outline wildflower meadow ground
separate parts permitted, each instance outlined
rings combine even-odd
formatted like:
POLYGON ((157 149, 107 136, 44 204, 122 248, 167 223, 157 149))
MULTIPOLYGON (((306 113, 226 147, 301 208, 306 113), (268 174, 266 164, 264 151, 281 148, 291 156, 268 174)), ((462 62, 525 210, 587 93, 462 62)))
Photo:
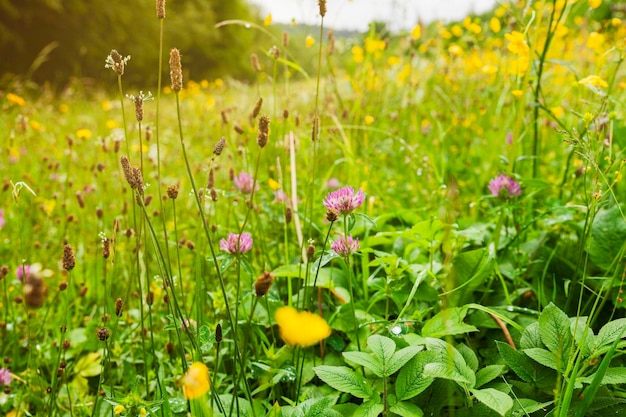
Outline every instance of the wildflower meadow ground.
POLYGON ((318 1, 322 24, 299 37, 276 29, 270 16, 257 23, 233 19, 206 30, 234 29, 259 33, 250 61, 256 77, 247 83, 230 77, 202 80, 187 76, 185 46, 169 45, 165 27, 184 24, 158 0, 155 15, 133 17, 160 21, 153 45, 137 45, 137 50, 111 50, 102 55, 103 87, 88 88, 77 79, 59 92, 18 77, 0 88, 2 150, 0 168, 0 416, 250 416, 254 417, 373 416, 591 416, 626 415, 624 280, 626 276, 625 102, 626 10, 621 3, 598 0, 555 0, 502 2, 491 13, 449 23, 418 24, 407 33, 390 33, 373 24, 368 33, 346 37, 324 27, 324 16, 333 13, 333 2, 318 1), (159 84, 137 87, 124 83, 137 55, 158 56, 159 84), (296 53, 310 57, 313 70, 295 60, 296 53))

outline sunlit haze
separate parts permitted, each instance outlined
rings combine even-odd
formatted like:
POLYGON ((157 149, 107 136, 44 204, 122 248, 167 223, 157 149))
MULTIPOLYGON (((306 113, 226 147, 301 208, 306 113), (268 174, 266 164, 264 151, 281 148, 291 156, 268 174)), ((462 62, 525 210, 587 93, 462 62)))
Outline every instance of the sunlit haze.
MULTIPOLYGON (((481 13, 490 9, 496 4, 496 0, 328 0, 325 21, 325 25, 333 28, 365 31, 371 21, 383 21, 393 30, 409 29, 419 21, 426 22, 437 20, 448 20, 461 19, 469 13, 481 13)), ((271 13, 273 22, 290 23, 294 18, 297 23, 316 24, 320 23, 318 4, 317 0, 249 0, 259 6, 263 15, 271 13)))

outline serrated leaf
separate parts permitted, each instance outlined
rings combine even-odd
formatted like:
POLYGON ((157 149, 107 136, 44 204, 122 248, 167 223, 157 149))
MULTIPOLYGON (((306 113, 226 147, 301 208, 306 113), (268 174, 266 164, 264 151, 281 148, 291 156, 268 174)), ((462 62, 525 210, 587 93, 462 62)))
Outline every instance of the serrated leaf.
POLYGON ((370 401, 365 402, 358 407, 355 411, 352 417, 378 417, 384 410, 384 406, 377 401, 370 400, 370 401))
POLYGON ((539 322, 534 322, 525 328, 520 339, 520 349, 539 348, 545 347, 542 342, 539 328, 539 322))
POLYGON ((588 249, 589 255, 593 263, 607 270, 614 260, 619 254, 623 244, 626 239, 626 223, 622 217, 619 207, 615 206, 606 210, 600 210, 593 220, 590 238, 588 240, 588 249))
POLYGON ((432 352, 422 352, 409 361, 400 371, 396 379, 395 389, 398 400, 407 400, 423 392, 435 380, 432 378, 425 378, 423 375, 423 366, 436 356, 436 354, 432 352))
POLYGON ((395 342, 391 339, 387 337, 379 335, 372 335, 367 340, 368 346, 372 353, 373 357, 377 359, 382 365, 383 369, 387 368, 390 360, 394 353, 396 348, 395 342))
POLYGON ((626 318, 622 318, 615 320, 611 321, 604 325, 600 330, 596 338, 596 343, 598 348, 611 345, 617 338, 626 336, 626 332, 623 332, 623 330, 626 326, 626 318))
POLYGON ((557 370, 560 368, 559 363, 557 356, 553 353, 545 349, 537 348, 532 348, 530 349, 524 349, 523 351, 526 355, 540 364, 549 368, 557 370))
POLYGON ((466 376, 455 366, 453 362, 447 363, 437 362, 435 363, 429 363, 424 366, 424 371, 423 375, 428 378, 439 378, 452 380, 460 384, 467 384, 471 386, 474 384, 474 381, 466 376))
POLYGON ((463 357, 467 365, 472 371, 476 372, 479 366, 479 362, 475 352, 470 348, 466 345, 461 343, 456 346, 456 348, 463 357))
POLYGON ((333 388, 340 391, 349 393, 359 398, 369 398, 373 395, 370 387, 361 375, 346 367, 340 366, 333 366, 321 365, 313 368, 316 374, 320 379, 333 388))
POLYGON ((545 402, 541 403, 535 400, 523 398, 515 400, 514 404, 514 409, 512 413, 512 417, 526 417, 540 410, 547 411, 547 407, 549 407, 554 401, 545 402))
POLYGON ((343 352, 342 354, 347 361, 353 362, 358 365, 362 366, 371 371, 378 377, 383 377, 384 373, 382 364, 372 355, 364 352, 343 352))
POLYGON ((399 402, 395 404, 390 408, 391 412, 396 414, 402 417, 421 417, 424 415, 422 410, 416 405, 412 403, 404 402, 399 402))
POLYGON ((80 358, 75 364, 73 369, 74 373, 83 377, 92 377, 100 375, 102 369, 101 362, 101 354, 97 352, 93 352, 85 355, 80 358))
POLYGON ((570 328, 570 321, 568 316, 555 305, 551 303, 541 313, 538 320, 541 339, 550 352, 555 353, 558 357, 562 357, 564 352, 568 352, 572 344, 572 336, 570 328))
POLYGON ((570 330, 574 338, 576 345, 580 350, 584 358, 588 357, 595 348, 595 337, 592 329, 587 326, 587 317, 572 317, 570 320, 570 330))
MULTIPOLYGON (((454 373, 458 374, 458 379, 454 378, 457 382, 466 381, 472 388, 475 383, 475 373, 467 364, 464 358, 455 347, 440 339, 426 338, 426 345, 428 350, 434 351, 439 353, 439 357, 434 362, 442 363, 445 367, 450 368, 454 373)), ((428 377, 431 377, 431 375, 424 374, 428 377)))
POLYGON ((496 378, 506 373, 506 366, 502 365, 489 365, 479 370, 476 374, 476 382, 475 387, 478 388, 490 382, 496 378))
POLYGON ((532 383, 537 381, 536 369, 532 360, 522 353, 514 349, 506 343, 496 341, 496 345, 501 356, 509 368, 515 372, 521 380, 532 383))
POLYGON ((405 365, 409 361, 419 352, 424 348, 421 346, 409 346, 395 352, 388 364, 385 374, 388 376, 392 375, 405 365))
POLYGON ((318 398, 313 398, 305 401, 296 407, 302 412, 302 417, 328 417, 335 416, 334 411, 330 409, 336 402, 338 400, 338 396, 326 396, 318 398))
POLYGON ((513 400, 506 394, 493 388, 489 388, 485 389, 471 389, 470 392, 474 395, 476 399, 502 416, 505 416, 508 411, 513 407, 513 400))
MULTIPOLYGON (((626 384, 626 368, 608 368, 605 373, 599 385, 609 385, 626 384)), ((595 376, 595 374, 585 377, 578 378, 577 381, 586 384, 590 384, 595 376)))
POLYGON ((465 309, 457 308, 450 308, 441 311, 430 319, 425 322, 422 329, 422 335, 425 337, 439 338, 444 336, 462 334, 478 331, 478 329, 474 326, 463 323, 466 311, 465 309))

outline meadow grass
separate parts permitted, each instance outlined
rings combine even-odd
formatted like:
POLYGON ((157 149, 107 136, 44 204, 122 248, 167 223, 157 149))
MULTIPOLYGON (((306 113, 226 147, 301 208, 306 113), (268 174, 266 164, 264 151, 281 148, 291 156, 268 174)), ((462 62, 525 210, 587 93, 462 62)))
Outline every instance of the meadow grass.
MULTIPOLYGON (((159 85, 136 90, 124 86, 124 74, 133 70, 132 55, 151 51, 112 51, 107 60, 109 89, 85 89, 78 80, 58 95, 18 78, 0 94, 3 149, 0 231, 1 327, 0 412, 8 416, 202 415, 229 416, 588 416, 626 413, 623 364, 623 298, 626 226, 624 212, 624 70, 626 24, 601 1, 556 1, 502 3, 490 15, 448 24, 419 25, 406 34, 370 33, 342 39, 323 29, 305 39, 274 36, 269 17, 263 25, 235 20, 220 23, 258 31, 258 47, 269 52, 251 59, 258 78, 250 85, 231 79, 185 80, 185 51, 170 50, 168 80, 163 33, 170 17, 156 4, 161 26, 154 49, 159 56, 159 85), (293 50, 307 51, 318 64, 314 73, 293 61, 293 50)), ((320 1, 320 14, 332 13, 332 6, 320 1)))

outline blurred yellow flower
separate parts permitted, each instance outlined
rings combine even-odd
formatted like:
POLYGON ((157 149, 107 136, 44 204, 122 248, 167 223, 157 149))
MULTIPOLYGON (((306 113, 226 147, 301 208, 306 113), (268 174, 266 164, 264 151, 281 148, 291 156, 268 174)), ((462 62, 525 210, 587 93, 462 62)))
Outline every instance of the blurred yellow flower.
POLYGON ((120 404, 121 405, 116 405, 113 410, 115 415, 119 415, 125 412, 126 410, 124 406, 120 404))
POLYGON ((310 35, 309 34, 306 38, 305 43, 306 48, 308 48, 312 47, 315 43, 315 39, 310 35))
POLYGON ((269 188, 275 191, 280 189, 281 187, 280 183, 275 180, 271 178, 268 181, 269 188))
POLYGON ((194 362, 185 375, 181 378, 180 383, 182 387, 183 393, 186 399, 196 399, 201 397, 209 391, 210 385, 208 369, 205 364, 198 362, 194 362))
POLYGON ((76 136, 79 138, 84 139, 90 139, 93 135, 91 131, 91 130, 84 128, 80 129, 79 128, 76 132, 76 136))
POLYGON ((555 117, 557 118, 561 118, 564 114, 565 112, 563 108, 559 106, 555 107, 550 108, 550 110, 555 117))
POLYGON ((500 32, 501 28, 501 25, 500 20, 496 17, 492 17, 489 23, 489 27, 492 32, 496 33, 500 32))
POLYGON ((270 12, 265 18, 263 22, 265 26, 269 26, 272 22, 272 15, 270 12))
POLYGON ((275 318, 279 328, 281 337, 288 345, 305 347, 313 345, 328 337, 331 333, 331 329, 323 318, 313 313, 306 311, 298 312, 294 307, 281 307, 276 311, 275 318))
POLYGON ((588 0, 588 4, 591 9, 595 9, 599 7, 602 3, 602 0, 588 0))
POLYGON ((111 119, 108 119, 105 124, 108 129, 113 129, 117 127, 118 125, 116 121, 111 119))
POLYGON ((400 64, 401 62, 401 61, 399 57, 394 55, 387 58, 387 65, 390 66, 395 66, 400 64))
POLYGON ((63 103, 59 105, 59 110, 61 113, 65 113, 69 111, 69 106, 66 104, 63 103))
POLYGON ((25 105, 25 99, 20 96, 13 93, 7 93, 6 97, 10 104, 16 105, 21 107, 25 105))
POLYGON ((364 118, 364 121, 366 125, 370 125, 375 121, 374 117, 370 115, 366 115, 364 118))
POLYGON ((590 75, 578 81, 579 86, 580 85, 587 85, 597 87, 607 88, 609 84, 600 77, 596 75, 590 75))
POLYGON ((521 97, 523 95, 523 91, 518 89, 516 89, 511 91, 511 94, 517 98, 521 97))
POLYGON ((523 34, 517 31, 513 31, 513 32, 505 34, 505 38, 509 41, 507 48, 510 52, 520 56, 527 56, 529 53, 529 48, 526 42, 523 34))
POLYGON ((386 47, 386 42, 383 40, 368 38, 366 39, 365 40, 365 49, 368 54, 373 54, 380 51, 384 51, 386 47))
POLYGON ((107 100, 101 102, 101 107, 103 111, 107 111, 111 110, 112 106, 111 102, 107 100))
POLYGON ((449 54, 455 56, 459 56, 463 54, 463 50, 460 46, 456 44, 452 44, 448 49, 449 54))
POLYGON ((591 32, 588 36, 587 41, 586 43, 587 47, 595 51, 600 51, 605 40, 605 36, 604 35, 597 32, 591 32))
POLYGON ((364 58, 364 49, 357 45, 354 45, 351 50, 354 62, 359 63, 363 62, 364 58))
POLYGON ((440 34, 441 38, 446 39, 446 40, 451 38, 452 37, 452 33, 446 28, 441 28, 439 31, 439 36, 440 34))
POLYGON ((146 417, 147 413, 146 409, 143 407, 142 406, 139 410, 139 416, 142 417, 146 417))
POLYGON ((412 30, 411 31, 411 37, 416 40, 420 38, 422 33, 422 29, 420 25, 419 24, 415 26, 414 26, 412 30))
POLYGON ((611 25, 614 27, 618 27, 622 25, 622 23, 621 19, 617 18, 612 18, 611 21, 611 25))
POLYGON ((41 131, 42 126, 41 125, 38 121, 34 120, 31 120, 29 123, 32 129, 36 131, 41 131))

